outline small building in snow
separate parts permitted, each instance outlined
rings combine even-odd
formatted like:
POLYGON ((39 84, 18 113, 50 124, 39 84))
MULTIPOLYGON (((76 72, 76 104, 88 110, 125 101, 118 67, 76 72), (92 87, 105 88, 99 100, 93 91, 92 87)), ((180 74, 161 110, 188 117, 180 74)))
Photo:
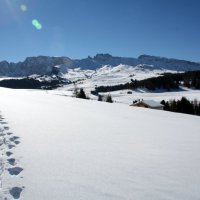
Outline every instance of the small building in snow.
POLYGON ((153 100, 137 100, 136 102, 135 100, 131 106, 141 107, 154 109, 163 110, 164 105, 160 104, 160 103, 153 100))

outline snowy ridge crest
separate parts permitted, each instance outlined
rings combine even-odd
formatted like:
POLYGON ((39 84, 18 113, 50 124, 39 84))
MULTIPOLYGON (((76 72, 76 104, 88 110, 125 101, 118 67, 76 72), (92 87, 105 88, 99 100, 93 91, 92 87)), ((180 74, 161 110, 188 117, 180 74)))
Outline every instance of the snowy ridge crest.
POLYGON ((46 75, 50 74, 54 66, 59 66, 62 73, 67 73, 68 69, 72 69, 77 68, 88 70, 95 70, 100 68, 106 65, 113 67, 119 66, 120 64, 129 66, 133 67, 137 67, 154 70, 161 69, 167 70, 182 71, 189 71, 200 70, 200 63, 193 62, 182 60, 166 58, 146 55, 142 55, 137 58, 117 57, 113 56, 109 54, 98 54, 93 57, 88 56, 87 58, 83 59, 71 59, 67 57, 51 57, 47 56, 29 57, 24 60, 26 61, 15 63, 10 63, 6 61, 0 62, 0 76, 14 76, 12 77, 21 76, 29 76, 35 74, 42 75, 46 75))

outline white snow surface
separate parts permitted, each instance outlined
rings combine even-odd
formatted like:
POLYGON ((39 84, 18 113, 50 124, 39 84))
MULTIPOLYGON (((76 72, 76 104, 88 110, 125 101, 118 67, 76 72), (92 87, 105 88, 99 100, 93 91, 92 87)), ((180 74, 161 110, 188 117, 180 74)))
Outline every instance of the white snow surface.
POLYGON ((66 199, 75 200, 131 200, 135 199, 142 200, 152 199, 157 200, 200 200, 200 194, 200 125, 200 118, 196 116, 132 107, 125 104, 111 104, 89 100, 84 100, 52 94, 44 91, 16 90, 0 88, 0 106, 1 114, 8 123, 11 132, 20 137, 21 143, 14 149, 16 157, 20 159, 18 165, 24 169, 19 176, 10 177, 6 171, 2 174, 3 186, 0 190, 0 200, 4 194, 8 199, 12 199, 8 194, 2 191, 6 191, 12 187, 24 187, 20 199, 25 200, 42 200, 57 199, 62 200, 66 199))
MULTIPOLYGON (((132 104, 133 100, 143 99, 144 100, 153 100, 159 103, 163 100, 169 101, 174 99, 179 100, 183 97, 185 97, 190 100, 192 101, 196 99, 196 100, 200 101, 200 90, 195 90, 191 89, 183 88, 183 90, 177 90, 169 92, 165 91, 158 91, 160 90, 154 91, 149 91, 145 89, 129 90, 122 90, 110 92, 110 94, 115 102, 119 103, 128 104, 128 105, 132 104), (128 94, 128 92, 131 92, 131 94, 128 94)), ((100 93, 101 95, 105 95, 105 96, 109 93, 100 93)))
MULTIPOLYGON (((159 76, 164 73, 176 73, 177 71, 168 70, 164 69, 155 69, 150 65, 142 65, 132 66, 121 64, 113 67, 108 65, 102 66, 102 67, 95 70, 86 70, 78 68, 72 69, 68 69, 67 73, 63 75, 65 76, 64 77, 71 81, 76 81, 78 86, 85 88, 94 89, 96 85, 97 86, 103 86, 114 85, 123 84, 131 81, 131 79, 135 79, 140 80, 152 77, 156 77, 159 76)), ((68 88, 69 86, 65 87, 68 88)))
MULTIPOLYGON (((106 86, 124 84, 131 81, 131 79, 143 80, 147 78, 160 76, 164 73, 177 73, 177 71, 162 69, 163 68, 158 69, 154 69, 151 65, 138 65, 133 67, 128 65, 121 64, 114 67, 107 65, 95 70, 87 70, 78 68, 72 69, 68 69, 67 73, 62 75, 69 81, 76 82, 76 88, 83 88, 89 98, 94 99, 98 98, 92 95, 91 96, 91 91, 95 89, 96 86, 106 86)), ((136 91, 132 91, 133 95, 127 94, 128 90, 117 91, 115 92, 110 92, 115 101, 120 103, 131 104, 133 100, 140 98, 143 99, 148 99, 149 96, 152 101, 154 97, 156 98, 159 96, 162 101, 162 97, 164 94, 164 99, 168 100, 165 96, 174 98, 175 93, 159 92, 150 92, 139 89, 136 91)), ((74 84, 69 84, 50 92, 55 94, 69 96, 73 96, 74 84)), ((181 91, 177 91, 177 94, 180 98, 185 95, 185 90, 181 91)), ((195 94, 197 94, 200 101, 200 92, 196 90, 195 94)), ((186 92, 188 97, 192 92, 187 89, 186 92)), ((106 93, 104 94, 101 95, 107 95, 106 93)))

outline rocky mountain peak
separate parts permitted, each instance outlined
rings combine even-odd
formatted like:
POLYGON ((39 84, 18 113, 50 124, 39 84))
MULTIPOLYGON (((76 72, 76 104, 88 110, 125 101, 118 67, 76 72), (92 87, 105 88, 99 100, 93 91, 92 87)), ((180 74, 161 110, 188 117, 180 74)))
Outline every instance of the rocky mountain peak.
POLYGON ((67 57, 53 57, 47 56, 27 57, 23 62, 13 63, 9 63, 5 61, 0 62, 0 76, 27 76, 35 74, 42 75, 46 75, 51 73, 54 66, 60 66, 61 73, 66 73, 69 68, 93 69, 94 70, 106 65, 114 67, 121 64, 130 66, 135 67, 141 64, 143 66, 151 66, 152 70, 157 69, 163 69, 179 71, 185 71, 200 70, 200 63, 198 63, 187 61, 175 59, 146 55, 142 55, 137 58, 117 57, 111 55, 107 53, 105 54, 97 54, 96 56, 83 59, 71 59, 67 57))

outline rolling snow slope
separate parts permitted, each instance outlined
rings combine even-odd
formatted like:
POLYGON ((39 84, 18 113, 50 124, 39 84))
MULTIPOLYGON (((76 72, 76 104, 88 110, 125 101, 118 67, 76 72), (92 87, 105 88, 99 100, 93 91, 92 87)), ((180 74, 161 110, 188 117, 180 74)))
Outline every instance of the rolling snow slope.
POLYGON ((1 114, 6 120, 11 131, 20 137, 20 143, 14 150, 15 156, 19 158, 18 163, 23 169, 19 176, 11 178, 6 170, 3 175, 3 185, 0 198, 6 197, 12 199, 7 191, 14 186, 23 188, 20 199, 25 200, 47 200, 51 199, 90 200, 128 200, 137 199, 146 200, 153 199, 186 200, 191 199, 196 200, 200 199, 200 170, 200 145, 200 117, 132 107, 119 104, 109 104, 95 101, 78 99, 56 95, 43 91, 12 90, 0 88, 0 106, 1 114))
MULTIPOLYGON (((76 86, 79 88, 83 88, 90 95, 90 91, 94 90, 96 86, 104 86, 115 85, 124 84, 128 82, 131 82, 132 79, 142 80, 147 78, 160 76, 161 74, 166 73, 175 73, 178 71, 174 71, 162 69, 155 69, 151 66, 147 65, 142 65, 134 66, 136 67, 121 64, 119 65, 114 67, 110 66, 107 65, 95 70, 86 70, 78 68, 72 69, 68 69, 67 73, 63 75, 63 77, 72 82, 76 82, 76 86)), ((70 84, 60 88, 58 88, 58 90, 65 91, 69 91, 74 89, 74 84, 70 84)))
POLYGON ((106 85, 112 85, 123 84, 131 81, 131 79, 135 79, 140 80, 152 77, 160 76, 160 74, 167 73, 174 73, 178 71, 176 71, 161 69, 155 69, 151 66, 147 65, 142 65, 134 66, 136 67, 121 64, 119 65, 114 67, 106 65, 96 70, 83 70, 79 68, 72 69, 68 69, 68 72, 63 76, 67 79, 71 81, 78 81, 80 82, 86 80, 86 82, 89 82, 99 86, 106 85))

